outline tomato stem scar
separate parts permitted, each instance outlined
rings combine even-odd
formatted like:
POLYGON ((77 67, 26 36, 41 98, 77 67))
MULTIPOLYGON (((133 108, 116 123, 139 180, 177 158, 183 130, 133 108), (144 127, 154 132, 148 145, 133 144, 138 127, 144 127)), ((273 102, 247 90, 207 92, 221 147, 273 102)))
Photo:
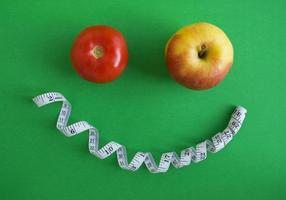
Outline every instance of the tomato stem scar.
POLYGON ((102 57, 104 53, 103 50, 104 49, 100 46, 95 46, 92 50, 92 55, 97 59, 102 57))

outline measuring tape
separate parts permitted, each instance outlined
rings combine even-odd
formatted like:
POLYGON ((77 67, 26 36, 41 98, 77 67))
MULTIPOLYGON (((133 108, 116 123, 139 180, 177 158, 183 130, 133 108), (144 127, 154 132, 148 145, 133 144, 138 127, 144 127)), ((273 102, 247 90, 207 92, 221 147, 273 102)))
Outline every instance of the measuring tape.
POLYGON ((71 105, 63 95, 57 92, 48 92, 50 93, 45 93, 33 98, 34 103, 39 107, 56 102, 63 102, 57 122, 56 126, 58 130, 62 132, 65 136, 70 137, 85 131, 89 130, 89 152, 94 155, 102 159, 106 158, 115 152, 117 153, 117 158, 119 166, 125 170, 134 171, 138 170, 140 166, 144 163, 150 172, 155 173, 160 173, 167 172, 171 163, 176 168, 180 168, 191 164, 192 163, 197 163, 207 158, 207 151, 214 153, 218 152, 226 146, 238 132, 241 127, 245 117, 247 110, 240 106, 236 107, 231 117, 227 128, 223 131, 218 133, 211 138, 211 140, 206 140, 196 145, 196 147, 190 147, 181 151, 180 156, 178 156, 176 152, 171 152, 163 153, 158 166, 150 152, 137 152, 129 164, 128 163, 127 154, 125 146, 113 141, 108 143, 99 150, 99 133, 97 129, 86 121, 80 121, 67 126, 68 120, 72 109, 71 105))

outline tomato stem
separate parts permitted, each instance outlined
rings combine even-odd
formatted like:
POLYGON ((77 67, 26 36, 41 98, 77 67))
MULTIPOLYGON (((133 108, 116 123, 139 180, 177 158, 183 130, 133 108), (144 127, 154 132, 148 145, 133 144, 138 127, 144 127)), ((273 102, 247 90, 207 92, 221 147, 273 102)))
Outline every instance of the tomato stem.
POLYGON ((97 59, 102 57, 104 53, 103 50, 104 49, 100 46, 95 46, 92 51, 92 55, 97 59))

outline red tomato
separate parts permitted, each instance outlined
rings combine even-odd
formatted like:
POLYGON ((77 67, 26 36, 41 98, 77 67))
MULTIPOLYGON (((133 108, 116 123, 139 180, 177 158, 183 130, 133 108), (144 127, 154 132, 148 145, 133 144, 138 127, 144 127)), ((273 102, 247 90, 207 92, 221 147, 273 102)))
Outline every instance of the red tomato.
POLYGON ((81 76, 86 80, 98 83, 103 83, 110 82, 117 78, 121 74, 125 68, 127 64, 128 58, 128 53, 127 46, 125 40, 123 36, 120 32, 109 26, 100 25, 98 26, 92 26, 85 29, 78 35, 73 45, 71 52, 71 61, 77 72, 81 76))

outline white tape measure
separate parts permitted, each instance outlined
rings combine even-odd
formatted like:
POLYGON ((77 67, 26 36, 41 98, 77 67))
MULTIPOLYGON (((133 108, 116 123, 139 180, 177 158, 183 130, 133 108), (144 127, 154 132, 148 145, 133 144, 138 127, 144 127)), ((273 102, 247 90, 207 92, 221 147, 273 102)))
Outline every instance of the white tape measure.
POLYGON ((125 146, 113 141, 110 142, 100 149, 99 148, 99 133, 97 129, 86 121, 80 121, 70 125, 67 125, 71 110, 71 105, 62 94, 55 92, 49 92, 51 93, 46 93, 33 98, 33 101, 40 107, 51 103, 60 101, 63 102, 57 122, 56 126, 64 135, 68 137, 76 135, 87 130, 89 131, 89 149, 90 153, 102 159, 106 158, 116 151, 117 155, 117 159, 120 167, 126 170, 136 171, 144 162, 150 172, 155 173, 161 173, 167 171, 171 163, 177 168, 180 168, 188 165, 192 163, 197 163, 207 158, 207 150, 212 153, 216 153, 227 145, 238 132, 244 120, 247 110, 240 106, 236 107, 233 113, 226 129, 222 132, 218 133, 211 138, 211 140, 206 140, 193 147, 187 148, 181 151, 180 158, 176 152, 171 152, 163 153, 160 160, 159 167, 150 152, 137 152, 129 164, 128 163, 127 154, 125 146))

